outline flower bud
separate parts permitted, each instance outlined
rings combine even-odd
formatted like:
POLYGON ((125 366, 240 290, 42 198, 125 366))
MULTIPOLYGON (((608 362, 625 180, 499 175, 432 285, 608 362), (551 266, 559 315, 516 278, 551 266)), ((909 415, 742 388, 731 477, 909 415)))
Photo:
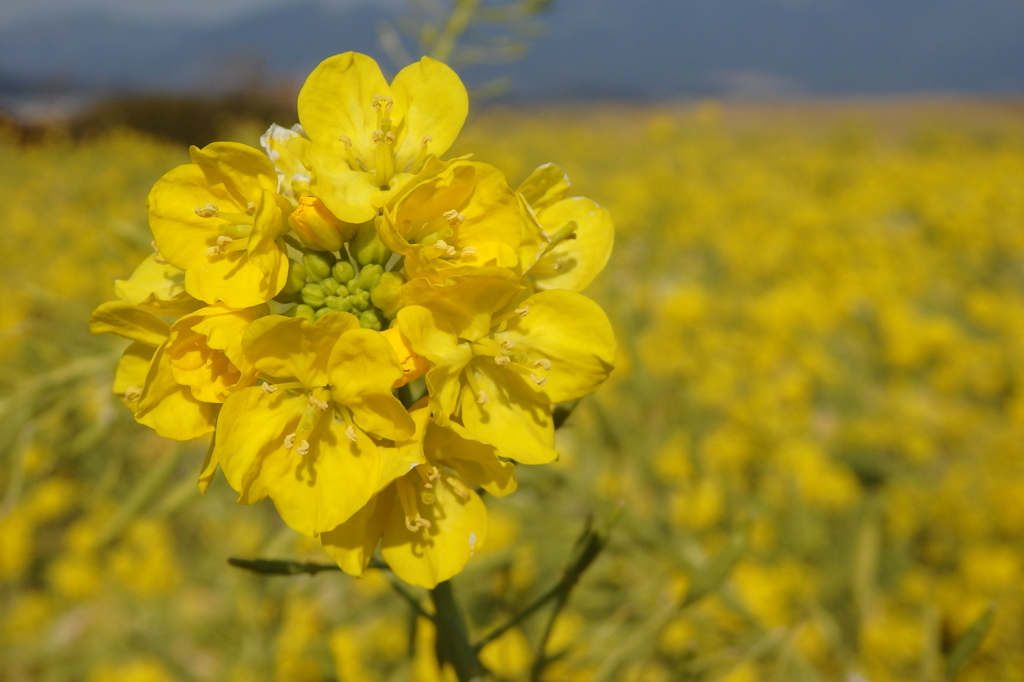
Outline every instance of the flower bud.
POLYGON ((361 311, 367 310, 370 306, 370 296, 369 292, 364 291, 360 291, 347 297, 351 303, 354 310, 361 311))
MULTIPOLYGON (((320 284, 323 288, 326 294, 333 296, 339 295, 339 291, 344 287, 337 280, 331 277, 327 277, 320 282, 320 284)), ((348 294, 347 290, 340 294, 343 296, 348 294)))
POLYGON ((356 274, 355 269, 351 263, 346 260, 339 260, 332 269, 333 278, 340 283, 345 282, 355 277, 356 274))
POLYGON ((346 287, 350 294, 356 294, 363 290, 358 277, 354 277, 346 282, 346 287))
POLYGON ((313 308, 304 304, 299 304, 288 311, 286 315, 293 317, 301 317, 313 322, 315 321, 315 312, 313 308))
POLYGON ((429 368, 428 361, 414 352, 408 340, 400 331, 397 325, 381 332, 389 342, 395 352, 403 371, 403 375, 392 388, 397 388, 423 375, 429 368))
POLYGON ((306 274, 302 264, 297 261, 289 259, 289 267, 288 278, 284 287, 281 293, 298 293, 306 285, 306 274))
POLYGON ((375 286, 371 291, 371 300, 374 306, 380 309, 388 320, 394 319, 402 305, 400 291, 402 286, 405 282, 405 278, 399 272, 388 272, 380 275, 375 286))
POLYGON ((352 308, 352 304, 347 296, 331 296, 325 298, 325 305, 335 311, 347 312, 351 312, 352 308))
POLYGON ((324 304, 325 292, 322 286, 316 283, 310 283, 303 287, 301 291, 301 298, 305 304, 313 308, 321 308, 324 304))
POLYGON ((377 310, 367 310, 361 313, 360 313, 358 317, 361 327, 378 331, 380 331, 382 327, 382 321, 377 310))
POLYGON ((363 290, 370 291, 374 288, 383 272, 383 266, 376 264, 370 264, 363 267, 358 277, 360 285, 363 290))
POLYGON ((298 205, 289 217, 289 223, 305 247, 319 251, 338 251, 355 233, 356 226, 341 221, 331 213, 320 199, 309 194, 299 199, 298 205))
POLYGON ((379 240, 374 221, 369 221, 360 225, 349 246, 351 252, 361 266, 373 263, 384 266, 388 261, 393 253, 379 240))
POLYGON ((314 322, 319 320, 326 315, 337 311, 330 308, 325 307, 316 311, 314 315, 314 322))
POLYGON ((331 270, 337 259, 330 252, 312 251, 306 251, 302 257, 302 263, 307 279, 315 282, 319 282, 331 275, 331 270))

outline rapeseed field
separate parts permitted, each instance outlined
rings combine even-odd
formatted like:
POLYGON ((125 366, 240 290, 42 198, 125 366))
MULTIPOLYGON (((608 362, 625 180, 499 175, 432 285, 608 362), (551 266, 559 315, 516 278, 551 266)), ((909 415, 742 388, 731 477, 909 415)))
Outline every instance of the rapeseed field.
MULTIPOLYGON (((577 110, 491 111, 474 118, 453 150, 505 168, 513 188, 539 164, 555 157, 581 193, 607 207, 616 220, 616 249, 607 268, 586 292, 609 312, 619 340, 617 367, 604 390, 582 400, 559 435, 560 461, 547 467, 518 466, 519 494, 490 500, 489 543, 455 580, 475 634, 484 634, 559 580, 581 527, 615 518, 608 546, 581 580, 550 632, 548 681, 943 680, 956 643, 977 621, 994 623, 958 680, 1024 680, 1024 601, 1019 585, 1024 556, 1024 140, 1018 114, 976 115, 965 107, 869 116, 836 107, 784 116, 705 103, 695 107, 582 107, 577 110)), ((0 681, 81 680, 88 682, 446 680, 434 662, 432 625, 411 612, 380 570, 357 580, 336 572, 280 577, 256 575, 227 566, 229 556, 331 563, 318 544, 287 529, 268 502, 244 509, 221 476, 202 499, 195 483, 208 444, 165 441, 138 424, 110 390, 123 341, 88 335, 88 315, 150 250, 144 197, 166 168, 187 161, 187 151, 123 130, 77 143, 56 132, 31 146, 0 139, 0 218, 7 234, 0 257, 4 296, 0 326, 0 681)), ((534 617, 485 646, 480 656, 497 680, 527 680, 545 621, 534 617)), ((259 131, 237 130, 239 140, 255 144, 259 131)))

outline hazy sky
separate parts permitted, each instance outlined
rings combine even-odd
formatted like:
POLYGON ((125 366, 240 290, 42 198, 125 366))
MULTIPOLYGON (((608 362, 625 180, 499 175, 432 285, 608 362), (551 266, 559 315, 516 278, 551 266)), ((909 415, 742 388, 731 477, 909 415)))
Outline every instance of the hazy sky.
MULTIPOLYGON (((10 26, 36 19, 43 19, 56 15, 94 11, 121 15, 127 18, 157 21, 170 20, 182 23, 202 23, 228 20, 239 14, 269 7, 305 2, 309 0, 0 0, 0 26, 10 26)), ((318 0, 321 5, 337 7, 374 2, 380 5, 384 2, 392 3, 396 0, 318 0)))

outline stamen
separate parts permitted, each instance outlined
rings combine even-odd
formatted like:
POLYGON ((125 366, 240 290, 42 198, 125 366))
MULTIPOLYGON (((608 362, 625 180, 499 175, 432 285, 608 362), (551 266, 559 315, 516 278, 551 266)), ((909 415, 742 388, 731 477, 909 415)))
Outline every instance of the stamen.
POLYGON ((489 399, 488 395, 483 391, 478 391, 477 404, 484 405, 488 403, 489 399))
POLYGON ((264 393, 269 395, 275 392, 279 388, 271 383, 264 383, 261 387, 264 393))
POLYGON ((313 406, 321 412, 325 412, 328 407, 328 403, 324 401, 318 399, 310 394, 309 400, 309 404, 313 406))
POLYGON ((344 144, 346 149, 350 149, 352 145, 352 141, 350 137, 346 135, 342 135, 337 138, 344 144))
POLYGON ((551 370, 552 364, 547 358, 541 358, 534 361, 533 366, 535 367, 539 367, 545 370, 551 370))
POLYGON ((466 220, 466 216, 454 209, 450 209, 442 214, 442 216, 450 225, 454 226, 460 224, 466 220))
POLYGON ((557 257, 551 267, 552 267, 553 270, 557 270, 561 268, 562 266, 562 259, 558 258, 557 257))
POLYGON ((452 246, 448 244, 443 240, 440 239, 434 243, 434 248, 439 251, 443 252, 446 256, 451 257, 457 254, 456 249, 452 246))
POLYGON ((467 246, 469 247, 464 247, 461 251, 461 256, 471 256, 476 255, 478 251, 475 247, 467 246))
POLYGON ((522 317, 524 317, 529 313, 530 309, 530 305, 524 305, 521 307, 515 309, 515 313, 522 317))
POLYGON ((163 258, 157 245, 155 240, 151 241, 151 246, 154 251, 153 259, 156 263, 161 264, 167 264, 168 262, 163 258))
POLYGON ((375 145, 380 146, 384 144, 385 136, 384 131, 377 129, 379 130, 374 130, 371 134, 371 139, 375 145))
POLYGON ((346 437, 353 442, 358 442, 358 435, 353 425, 349 424, 345 432, 346 437))
POLYGON ((138 400, 141 396, 142 388, 137 386, 130 386, 126 388, 124 395, 125 399, 131 402, 138 400))
POLYGON ((531 380, 539 386, 544 386, 547 382, 547 378, 538 375, 532 372, 529 376, 531 380))
POLYGON ((420 146, 422 149, 426 149, 429 142, 433 142, 433 137, 428 134, 422 136, 420 142, 420 146))
POLYGON ((455 493, 464 499, 470 499, 471 493, 457 478, 450 478, 449 481, 455 493))
POLYGON ((498 344, 504 349, 507 350, 511 350, 514 346, 513 340, 507 339, 498 344))
POLYGON ((510 357, 502 355, 497 355, 499 356, 495 356, 495 361, 498 366, 503 367, 509 366, 510 361, 510 357))
POLYGON ((217 238, 217 246, 219 247, 228 244, 232 243, 234 240, 230 237, 226 235, 222 235, 217 238))
POLYGON ((196 215, 203 218, 216 217, 219 213, 219 208, 214 204, 208 203, 201 206, 196 206, 195 211, 196 215))
POLYGON ((221 254, 221 250, 219 246, 212 246, 207 249, 205 253, 208 258, 211 258, 221 254))
POLYGON ((384 136, 384 140, 386 144, 391 145, 395 143, 396 137, 395 133, 391 131, 387 131, 384 136))
POLYGON ((255 203, 250 201, 247 204, 245 213, 252 215, 255 213, 257 207, 255 203))
POLYGON ((285 436, 283 442, 283 446, 287 449, 291 449, 294 445, 295 441, 297 437, 297 434, 293 433, 285 436))
POLYGON ((296 453, 301 456, 305 455, 309 452, 310 446, 309 442, 306 440, 302 440, 296 450, 296 453))
POLYGON ((375 95, 373 101, 373 108, 378 111, 381 111, 382 102, 384 107, 384 113, 390 113, 393 105, 393 100, 391 97, 380 95, 375 95))

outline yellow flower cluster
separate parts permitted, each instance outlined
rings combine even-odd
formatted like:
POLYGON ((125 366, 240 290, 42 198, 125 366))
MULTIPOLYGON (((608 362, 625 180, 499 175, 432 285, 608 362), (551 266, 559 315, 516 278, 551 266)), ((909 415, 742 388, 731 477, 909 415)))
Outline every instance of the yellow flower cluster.
POLYGON ((205 491, 218 465, 246 505, 270 497, 288 526, 318 539, 343 570, 361 575, 379 543, 391 569, 409 583, 430 587, 457 574, 485 542, 488 522, 478 489, 500 497, 515 491, 514 463, 541 464, 555 460, 553 407, 596 391, 612 369, 616 346, 610 324, 602 309, 580 293, 604 266, 612 248, 613 228, 607 211, 586 198, 567 198, 568 181, 558 166, 544 165, 513 190, 496 167, 464 157, 441 160, 465 123, 469 97, 455 72, 429 57, 402 70, 389 85, 371 58, 350 52, 327 59, 312 72, 298 95, 299 125, 287 130, 273 124, 261 140, 266 151, 227 141, 190 149, 191 162, 167 172, 150 191, 148 207, 154 250, 116 290, 118 298, 95 309, 89 329, 130 339, 115 376, 114 390, 141 423, 170 439, 187 440, 214 434, 199 486, 205 491))

